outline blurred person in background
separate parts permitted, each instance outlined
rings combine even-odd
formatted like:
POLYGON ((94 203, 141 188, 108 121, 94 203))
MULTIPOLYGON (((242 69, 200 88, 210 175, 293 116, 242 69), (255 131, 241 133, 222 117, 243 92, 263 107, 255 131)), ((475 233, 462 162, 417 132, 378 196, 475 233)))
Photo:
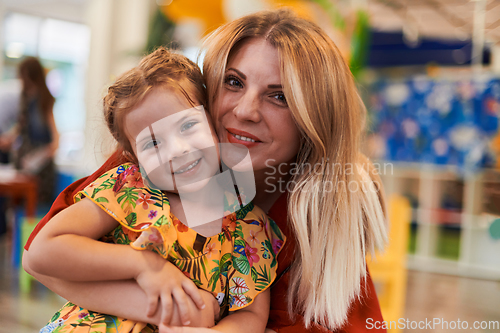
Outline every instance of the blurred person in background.
POLYGON ((0 164, 5 164, 10 162, 9 155, 10 148, 9 139, 11 132, 15 126, 18 117, 21 86, 17 80, 10 80, 1 83, 0 86, 0 164))
MULTIPOLYGON (((10 162, 10 158, 11 132, 15 126, 17 120, 19 108, 20 87, 19 82, 13 80, 4 82, 0 86, 0 164, 6 164, 10 162)), ((0 236, 7 232, 7 217, 6 215, 8 199, 0 196, 0 236)))
POLYGON ((38 59, 33 57, 27 57, 19 64, 18 73, 22 86, 19 103, 19 113, 16 125, 11 128, 7 134, 2 136, 1 143, 2 150, 11 150, 15 167, 20 170, 37 176, 39 191, 38 199, 41 203, 50 204, 54 198, 55 177, 56 173, 54 158, 58 145, 59 135, 54 121, 53 110, 55 99, 50 92, 45 81, 45 71, 38 59))

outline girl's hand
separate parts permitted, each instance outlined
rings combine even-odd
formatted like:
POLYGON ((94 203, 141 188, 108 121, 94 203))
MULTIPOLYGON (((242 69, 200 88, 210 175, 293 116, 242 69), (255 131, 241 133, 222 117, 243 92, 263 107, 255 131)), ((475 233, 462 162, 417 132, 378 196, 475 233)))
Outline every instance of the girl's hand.
POLYGON ((161 301, 162 312, 161 317, 161 323, 168 325, 171 321, 173 310, 173 300, 175 300, 183 326, 191 323, 188 305, 188 294, 200 310, 205 307, 204 301, 199 290, 194 283, 181 272, 176 266, 169 262, 162 259, 160 263, 149 262, 145 269, 143 269, 136 275, 136 280, 139 285, 146 293, 148 300, 147 316, 152 317, 157 312, 159 297, 161 301))

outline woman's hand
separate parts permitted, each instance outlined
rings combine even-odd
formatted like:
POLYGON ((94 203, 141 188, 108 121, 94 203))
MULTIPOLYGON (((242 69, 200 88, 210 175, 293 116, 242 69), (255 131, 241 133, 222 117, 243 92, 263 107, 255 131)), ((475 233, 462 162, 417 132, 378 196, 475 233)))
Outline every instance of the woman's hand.
POLYGON ((173 300, 175 300, 183 326, 184 325, 189 325, 191 321, 188 305, 188 295, 200 310, 205 308, 205 303, 196 285, 179 270, 176 266, 169 262, 162 260, 159 264, 157 262, 149 262, 144 270, 143 268, 136 277, 137 282, 147 295, 148 302, 147 315, 152 318, 158 310, 158 303, 161 299, 161 324, 169 325, 171 320, 174 307, 173 300))
MULTIPOLYGON (((220 332, 217 330, 208 328, 188 327, 169 327, 162 325, 160 328, 159 333, 209 333, 220 332)), ((277 332, 271 329, 267 328, 266 328, 264 333, 275 333, 277 332)))
POLYGON ((269 316, 270 296, 270 289, 267 289, 255 297, 253 302, 244 308, 230 313, 219 322, 216 326, 211 329, 191 327, 176 327, 164 325, 163 323, 159 325, 159 333, 211 333, 215 332, 242 333, 248 333, 263 332, 270 333, 273 331, 266 328, 269 316))

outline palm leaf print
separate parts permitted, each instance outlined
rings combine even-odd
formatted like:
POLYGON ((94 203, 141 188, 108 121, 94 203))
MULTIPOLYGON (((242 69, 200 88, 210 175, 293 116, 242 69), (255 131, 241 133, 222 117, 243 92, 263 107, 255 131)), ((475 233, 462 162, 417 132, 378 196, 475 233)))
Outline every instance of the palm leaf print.
POLYGON ((164 202, 165 203, 169 204, 169 202, 166 196, 162 191, 154 189, 149 188, 149 187, 142 188, 151 195, 151 199, 155 201, 153 205, 163 209, 164 202))
POLYGON ((121 208, 126 211, 129 211, 130 207, 135 208, 138 197, 138 190, 137 188, 129 187, 124 187, 116 194, 122 194, 118 197, 117 202, 121 204, 121 208))
POLYGON ((236 218, 240 220, 244 219, 244 218, 250 211, 254 209, 254 204, 252 203, 250 203, 244 207, 236 212, 236 218))
POLYGON ((271 272, 267 272, 267 268, 265 265, 264 267, 260 267, 261 272, 257 272, 258 277, 256 283, 256 289, 257 291, 261 291, 265 289, 270 283, 271 279, 271 272))

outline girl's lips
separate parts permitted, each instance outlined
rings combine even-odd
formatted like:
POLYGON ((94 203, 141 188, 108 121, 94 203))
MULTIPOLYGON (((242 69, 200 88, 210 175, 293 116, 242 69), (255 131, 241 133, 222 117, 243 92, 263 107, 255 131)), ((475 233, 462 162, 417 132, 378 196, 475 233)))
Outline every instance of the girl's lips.
POLYGON ((184 165, 180 167, 174 172, 172 173, 176 176, 183 175, 189 175, 197 171, 199 165, 201 161, 201 158, 198 158, 200 159, 190 162, 189 162, 184 165), (192 168, 188 170, 182 171, 194 163, 196 163, 192 168))
POLYGON ((244 145, 245 147, 250 148, 262 143, 258 138, 246 132, 241 131, 229 128, 227 130, 226 128, 228 141, 231 143, 244 145), (255 142, 251 141, 243 140, 236 138, 235 135, 243 136, 251 139, 255 140, 255 142))

